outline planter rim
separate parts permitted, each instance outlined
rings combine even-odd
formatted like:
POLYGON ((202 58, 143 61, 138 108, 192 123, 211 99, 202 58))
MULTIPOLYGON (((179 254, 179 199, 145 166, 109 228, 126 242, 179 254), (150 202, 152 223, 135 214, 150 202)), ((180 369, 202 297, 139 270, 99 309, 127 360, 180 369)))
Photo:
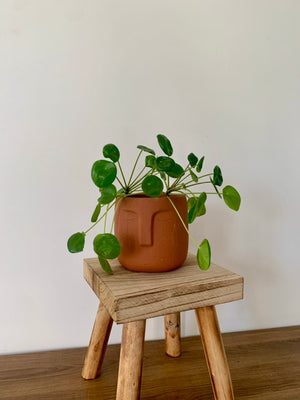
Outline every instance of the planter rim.
MULTIPOLYGON (((135 194, 137 195, 132 195, 124 197, 123 199, 142 199, 140 200, 149 199, 154 199, 152 200, 163 199, 169 197, 182 197, 186 198, 186 195, 182 194, 171 194, 168 196, 165 195, 167 194, 163 194, 158 197, 154 197, 148 196, 144 194, 135 194)), ((119 195, 118 197, 120 198, 119 195)))

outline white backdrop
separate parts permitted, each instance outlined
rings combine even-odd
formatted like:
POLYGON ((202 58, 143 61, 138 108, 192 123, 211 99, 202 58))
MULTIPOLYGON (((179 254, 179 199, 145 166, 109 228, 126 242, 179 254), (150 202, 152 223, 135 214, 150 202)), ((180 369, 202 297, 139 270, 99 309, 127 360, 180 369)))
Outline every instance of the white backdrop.
MULTIPOLYGON (((90 240, 83 254, 71 255, 66 252, 66 240, 71 233, 87 229, 97 196, 97 190, 90 179, 90 169, 106 143, 114 143, 121 149, 121 161, 129 168, 135 159, 137 143, 156 147, 156 133, 166 134, 173 143, 175 158, 182 162, 190 151, 206 156, 206 168, 221 165, 225 182, 238 188, 243 198, 240 213, 234 213, 216 198, 209 199, 208 214, 192 226, 192 233, 200 241, 206 236, 211 242, 214 262, 245 276, 245 300, 217 307, 223 332, 299 324, 299 206, 300 46, 300 2, 296 0, 202 0, 141 0, 1 0, 0 17, 0 135, 1 167, 0 226, 1 262, 0 299, 0 354, 87 345, 99 301, 82 278, 82 258, 93 256, 90 240)), ((193 335, 198 332, 193 312, 183 314, 182 335, 193 335)), ((148 321, 146 339, 164 337, 162 319, 148 321)), ((110 342, 120 342, 120 327, 114 326, 110 342)))

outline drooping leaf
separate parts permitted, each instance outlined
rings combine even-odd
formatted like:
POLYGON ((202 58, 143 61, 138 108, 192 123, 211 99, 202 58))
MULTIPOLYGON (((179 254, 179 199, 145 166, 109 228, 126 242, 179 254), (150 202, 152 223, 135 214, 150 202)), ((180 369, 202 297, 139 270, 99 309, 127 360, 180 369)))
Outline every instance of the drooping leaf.
POLYGON ((198 217, 202 216, 206 214, 206 207, 204 203, 199 209, 198 214, 197 212, 197 217, 198 217))
POLYGON ((147 155, 145 158, 145 165, 146 167, 155 168, 156 164, 156 159, 154 155, 147 155))
POLYGON ((103 270, 107 273, 111 275, 113 274, 113 272, 109 263, 107 259, 102 258, 99 256, 98 255, 98 259, 101 266, 103 270))
POLYGON ((235 211, 238 211, 240 207, 241 202, 241 198, 240 195, 237 190, 233 187, 228 185, 229 186, 224 187, 223 190, 223 196, 224 200, 228 207, 235 211))
POLYGON ((222 197, 217 187, 211 177, 210 176, 210 181, 214 187, 214 188, 216 191, 216 192, 221 199, 222 197))
POLYGON ((101 206, 99 202, 98 203, 95 209, 91 218, 91 222, 93 223, 96 222, 99 216, 101 210, 101 206))
POLYGON ((91 172, 91 176, 93 181, 97 187, 102 188, 111 184, 115 180, 117 173, 117 169, 114 163, 106 160, 98 160, 93 164, 91 172))
POLYGON ((121 249, 120 243, 119 242, 115 235, 108 233, 103 233, 105 234, 100 234, 95 237, 93 243, 95 253, 101 258, 104 259, 113 259, 119 256, 121 249))
POLYGON ((113 201, 116 197, 117 195, 117 191, 116 187, 112 184, 110 184, 110 185, 100 189, 101 193, 101 197, 97 201, 101 204, 108 204, 113 201))
POLYGON ((196 165, 198 161, 198 160, 197 156, 193 153, 190 153, 188 156, 188 160, 191 167, 194 168, 196 165))
POLYGON ((68 239, 67 246, 69 252, 74 253, 80 252, 83 250, 85 242, 85 233, 83 232, 78 232, 74 234, 68 239))
POLYGON ((199 161, 196 167, 196 171, 199 173, 201 172, 203 165, 204 159, 204 155, 199 161))
POLYGON ((173 153, 173 149, 171 143, 167 137, 163 135, 159 134, 158 136, 157 134, 157 139, 160 147, 164 153, 168 156, 171 156, 173 153))
POLYGON ((187 203, 188 211, 191 210, 191 209, 195 204, 197 200, 197 198, 195 197, 191 197, 189 198, 187 203))
POLYGON ((221 170, 219 166, 215 166, 213 173, 213 179, 214 185, 219 186, 221 186, 223 182, 223 179, 221 170))
POLYGON ((205 192, 203 192, 196 200, 191 208, 188 213, 188 223, 190 224, 193 222, 200 212, 200 211, 204 205, 207 198, 207 196, 205 192))
POLYGON ((150 175, 143 180, 142 185, 142 189, 144 193, 145 194, 150 197, 158 197, 162 194, 163 188, 163 183, 161 179, 156 176, 152 175, 150 175))
POLYGON ((155 151, 150 148, 147 147, 142 145, 138 145, 137 148, 141 150, 149 153, 153 155, 155 155, 155 151))
POLYGON ((193 181, 197 183, 198 182, 198 178, 196 174, 191 170, 189 171, 191 176, 191 177, 193 181))
POLYGON ((197 215, 196 210, 196 202, 189 211, 188 214, 188 224, 191 224, 195 219, 197 215))
POLYGON ((167 175, 173 178, 177 178, 184 174, 184 170, 179 164, 175 163, 175 165, 170 169, 169 169, 166 171, 167 175))
POLYGON ((204 205, 207 199, 207 195, 206 192, 202 192, 198 198, 197 201, 197 206, 198 210, 204 205))
POLYGON ((173 169, 175 165, 175 161, 172 158, 164 156, 159 156, 161 157, 157 157, 156 162, 156 167, 158 171, 161 171, 168 172, 168 171, 173 169))
POLYGON ((107 158, 108 158, 114 162, 118 162, 120 157, 120 153, 118 148, 113 144, 108 144, 103 147, 103 156, 107 158))
POLYGON ((199 245, 197 253, 197 261, 199 266, 201 270, 206 270, 210 267, 211 261, 211 251, 209 243, 207 239, 204 239, 200 245, 199 245))

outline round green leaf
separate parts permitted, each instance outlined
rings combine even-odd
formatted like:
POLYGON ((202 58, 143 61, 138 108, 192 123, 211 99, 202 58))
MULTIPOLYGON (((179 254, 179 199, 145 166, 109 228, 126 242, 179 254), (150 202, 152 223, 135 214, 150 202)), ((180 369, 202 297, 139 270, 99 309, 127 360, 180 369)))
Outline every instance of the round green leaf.
POLYGON ((152 175, 150 175, 143 180, 142 185, 142 189, 144 193, 148 196, 153 197, 159 197, 161 194, 163 190, 163 183, 161 179, 156 176, 152 175))
POLYGON ((117 173, 117 169, 114 163, 109 161, 103 160, 99 160, 94 163, 92 167, 91 174, 92 179, 96 186, 100 188, 105 187, 109 185, 115 180, 117 173))
POLYGON ((85 233, 81 232, 78 232, 74 234, 68 239, 67 246, 69 252, 74 253, 80 252, 83 250, 85 242, 85 233))
POLYGON ((99 256, 98 255, 98 259, 101 266, 103 270, 107 273, 111 275, 113 274, 113 272, 109 263, 106 259, 104 259, 99 256))
POLYGON ((120 157, 120 153, 117 147, 113 144, 108 144, 103 147, 103 156, 110 159, 114 162, 118 162, 120 157))
POLYGON ((175 167, 175 162, 172 158, 163 156, 159 156, 161 157, 157 157, 156 162, 156 167, 158 171, 162 171, 167 172, 171 170, 175 167))
POLYGON ((100 234, 95 237, 93 243, 95 253, 102 259, 113 259, 119 256, 121 249, 120 243, 119 242, 115 235, 108 233, 104 233, 106 234, 100 234))
POLYGON ((220 167, 219 166, 215 166, 213 173, 213 179, 214 185, 219 186, 221 186, 223 182, 223 179, 220 167))
POLYGON ((160 147, 165 154, 169 156, 171 156, 173 153, 173 149, 171 144, 169 140, 166 136, 160 134, 156 136, 160 147))
POLYGON ((184 174, 184 170, 179 164, 175 163, 175 165, 170 169, 169 169, 166 171, 167 175, 173 178, 177 178, 184 174))
POLYGON ((117 195, 117 191, 116 187, 112 184, 108 186, 107 186, 102 189, 100 189, 101 193, 101 197, 97 201, 101 204, 108 204, 115 199, 117 195))
POLYGON ((199 245, 197 253, 197 261, 199 266, 201 270, 206 270, 209 268, 211 261, 211 251, 209 243, 207 239, 204 239, 200 245, 199 245))
POLYGON ((188 160, 190 165, 192 166, 190 167, 195 167, 198 161, 198 160, 197 156, 193 153, 190 153, 188 156, 188 160))
POLYGON ((154 155, 147 155, 145 158, 145 165, 146 167, 155 168, 156 164, 156 159, 154 155))
POLYGON ((137 148, 141 150, 149 153, 153 155, 155 155, 155 151, 150 148, 147 147, 142 145, 138 145, 137 148))
POLYGON ((98 203, 95 209, 91 218, 91 222, 93 223, 97 221, 99 215, 101 210, 101 206, 100 203, 98 203))
POLYGON ((241 198, 240 195, 236 189, 229 185, 223 188, 223 196, 224 200, 228 207, 235 211, 238 211, 240 207, 241 202, 241 198))
POLYGON ((196 167, 196 171, 199 173, 201 172, 203 165, 204 159, 204 155, 199 161, 196 167))

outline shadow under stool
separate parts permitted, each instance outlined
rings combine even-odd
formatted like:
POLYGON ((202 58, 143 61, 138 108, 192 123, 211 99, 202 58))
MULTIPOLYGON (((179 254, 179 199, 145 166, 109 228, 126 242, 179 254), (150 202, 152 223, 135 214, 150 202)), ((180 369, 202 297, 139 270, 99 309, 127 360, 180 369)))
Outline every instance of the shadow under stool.
POLYGON ((234 396, 230 374, 216 312, 215 305, 243 299, 243 278, 228 270, 212 264, 207 272, 199 270, 195 256, 189 255, 182 267, 173 271, 164 273, 149 273, 131 272, 122 267, 116 259, 110 262, 115 275, 107 275, 100 266, 97 258, 84 259, 84 277, 99 299, 100 303, 94 325, 81 376, 85 379, 93 379, 99 376, 113 321, 119 324, 123 324, 122 339, 120 354, 116 400, 138 400, 140 395, 143 353, 146 319, 159 316, 165 316, 166 353, 172 357, 180 357, 180 312, 194 309, 197 319, 214 394, 216 400, 233 400, 234 396))

